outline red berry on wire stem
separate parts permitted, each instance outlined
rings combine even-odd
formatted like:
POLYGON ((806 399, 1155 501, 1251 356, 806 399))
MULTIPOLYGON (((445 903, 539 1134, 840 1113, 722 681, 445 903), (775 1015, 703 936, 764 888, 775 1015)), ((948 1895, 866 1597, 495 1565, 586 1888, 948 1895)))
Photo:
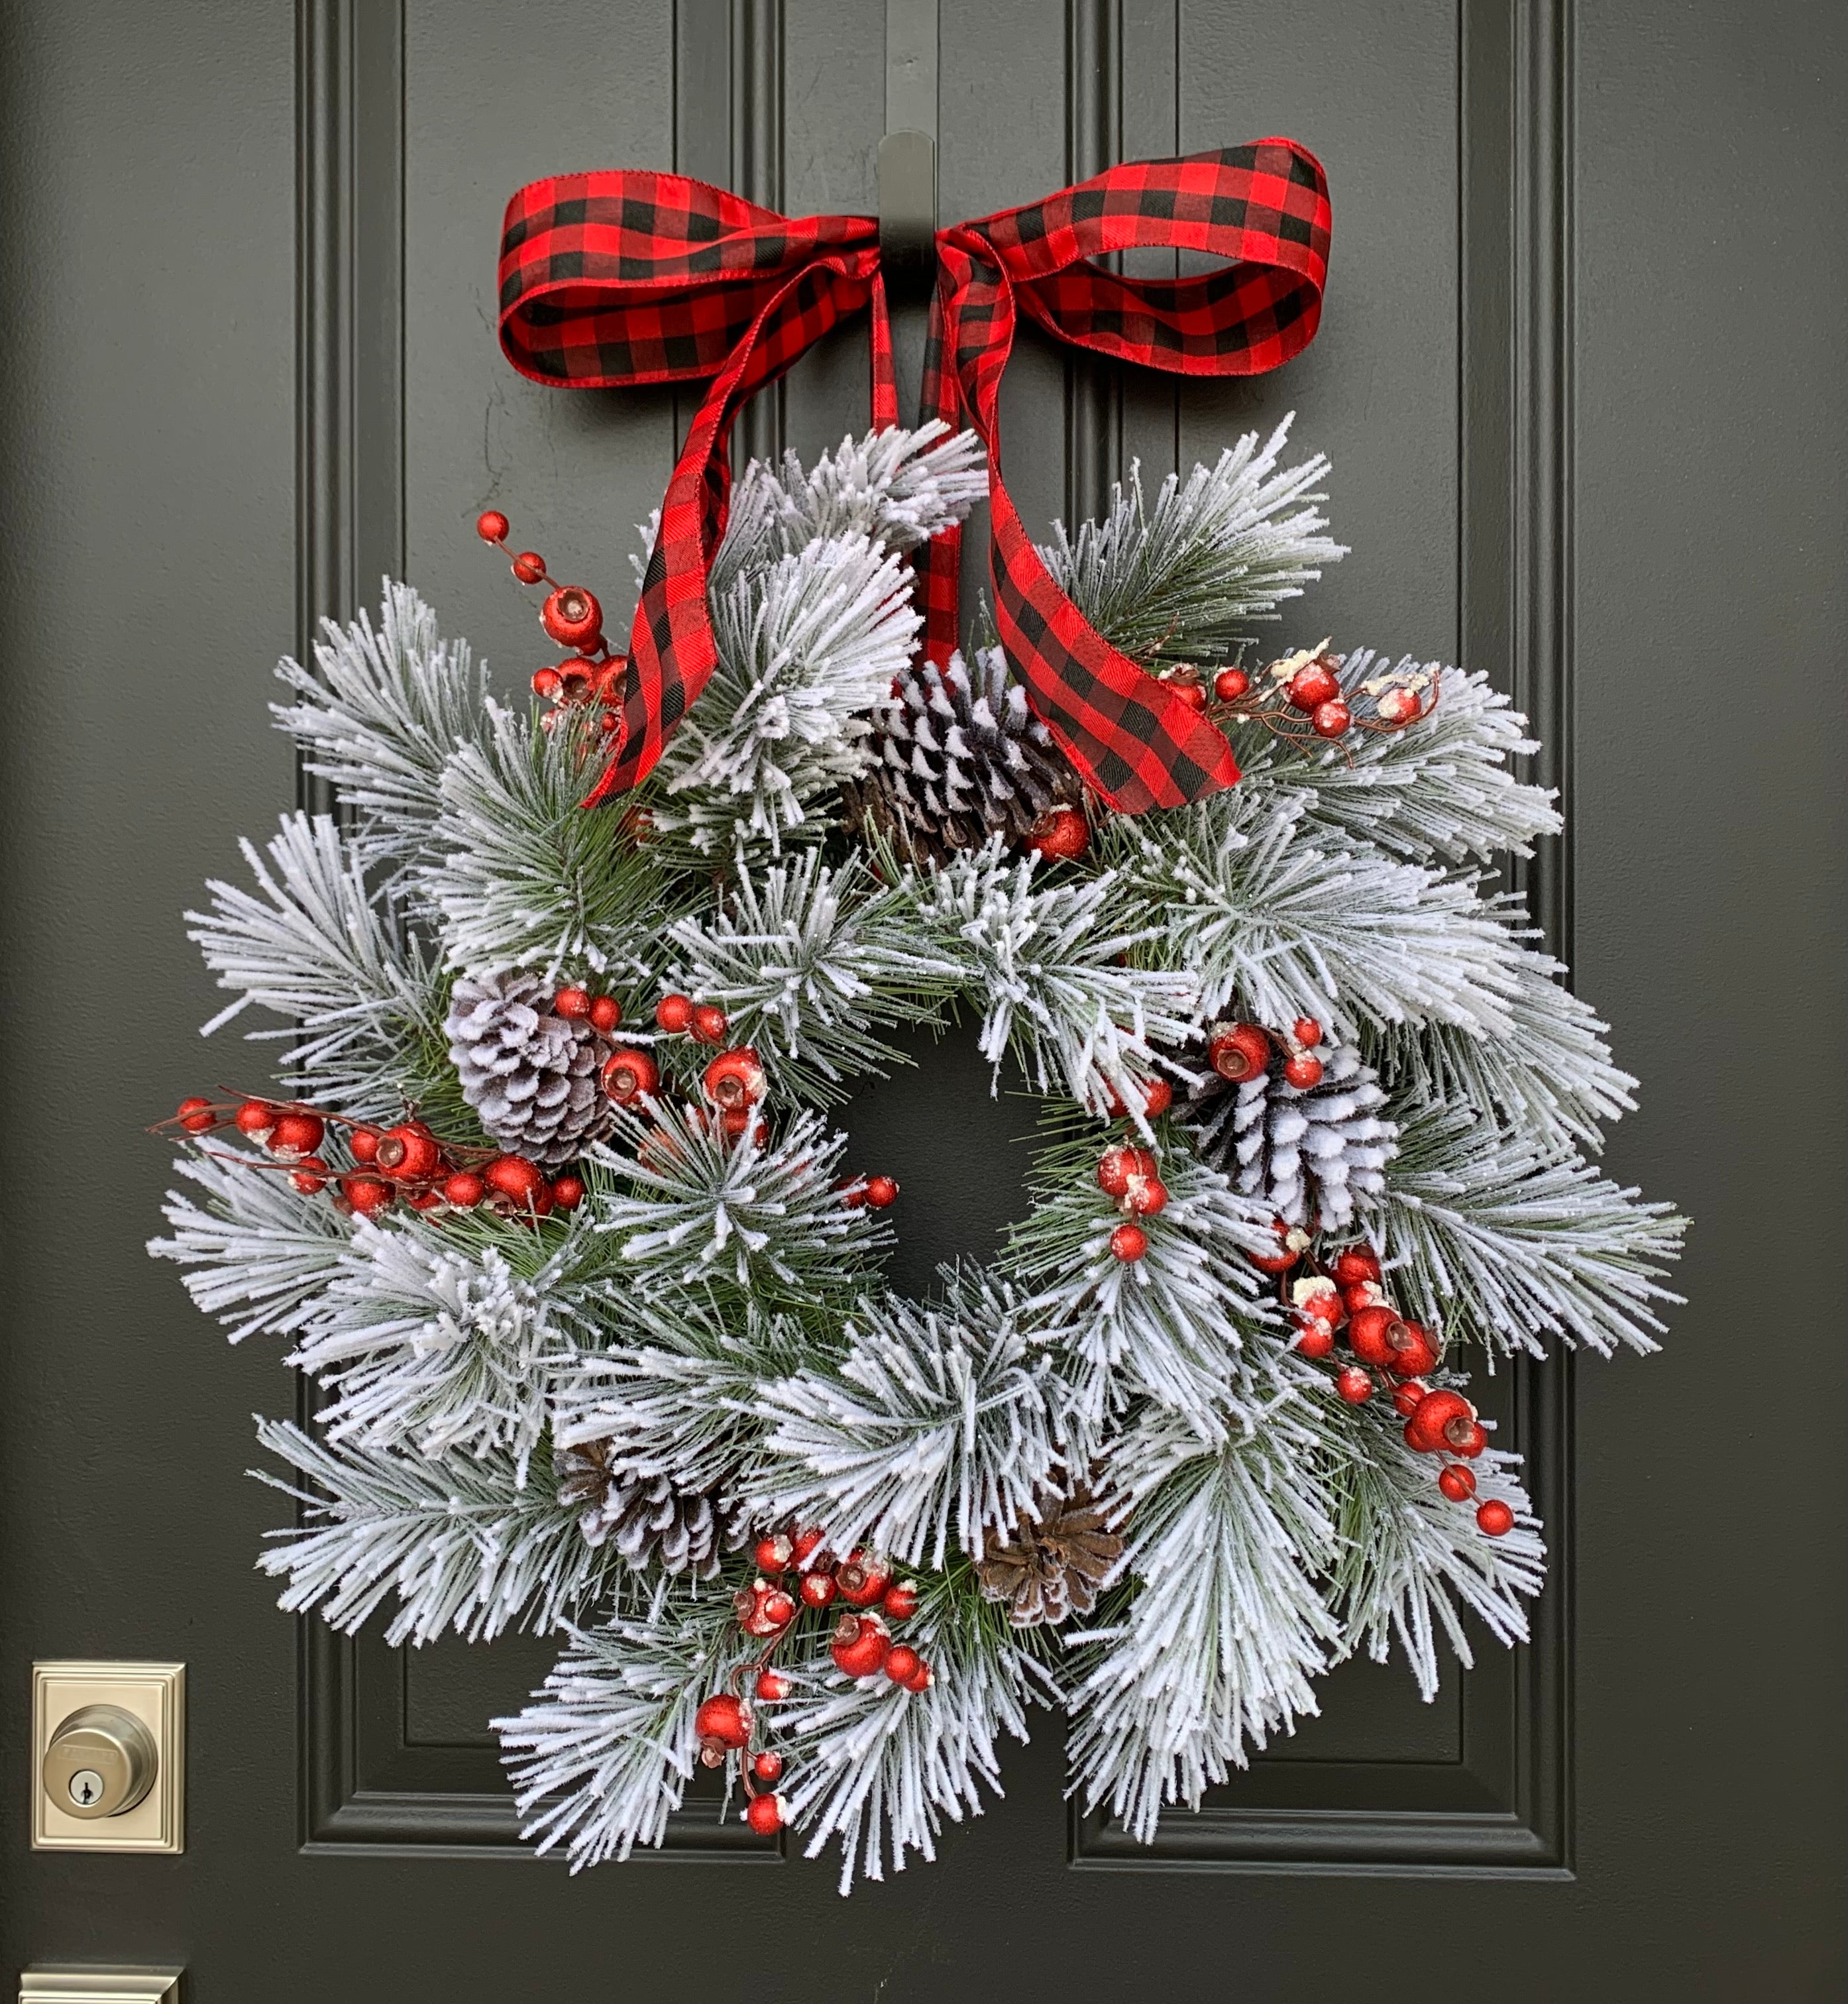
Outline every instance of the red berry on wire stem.
POLYGON ((1325 739, 1335 739, 1345 734, 1353 724, 1352 713, 1346 702, 1338 699, 1321 703, 1314 710, 1311 720, 1314 734, 1325 739))
POLYGON ((1428 1388, 1413 1379, 1398 1385, 1393 1393, 1393 1404, 1395 1410, 1402 1417, 1409 1417, 1428 1393, 1428 1388))
POLYGON ((816 1609, 826 1608, 836 1598, 838 1589, 834 1576, 829 1573, 811 1570, 802 1575, 798 1591, 800 1599, 806 1606, 816 1609))
POLYGON ((1027 837, 1027 847, 1035 854, 1048 860, 1075 860, 1087 853, 1090 844, 1090 832, 1085 815, 1080 809, 1067 805, 1059 805, 1049 809, 1036 820, 1027 837))
POLYGON ((689 997, 677 993, 669 993, 663 997, 656 1006, 655 1014, 656 1025, 663 1031, 672 1034, 682 1034, 690 1028, 694 1018, 694 1005, 689 997))
POLYGON ((1373 1382, 1368 1373, 1357 1366, 1345 1366, 1338 1374, 1335 1382, 1335 1390, 1344 1402, 1356 1405, 1365 1403, 1373 1395, 1373 1382))
POLYGON ((486 1184, 482 1178, 472 1172, 464 1171, 454 1173, 446 1179, 440 1187, 445 1201, 457 1208, 470 1209, 480 1203, 486 1193, 486 1184))
POLYGON ((1417 693, 1411 688, 1400 687, 1387 689, 1380 695, 1376 706, 1379 720, 1390 729, 1402 729, 1423 715, 1422 706, 1417 693))
POLYGON ((739 1046, 722 1053, 705 1067, 702 1077, 702 1089, 707 1099, 724 1111, 745 1111, 763 1098, 768 1085, 765 1069, 757 1053, 749 1046, 739 1046))
POLYGON ((884 1673, 894 1683, 904 1684, 915 1675, 922 1661, 915 1651, 905 1645, 901 1644, 894 1647, 887 1655, 884 1666, 884 1673))
POLYGON ((1460 1463, 1445 1466, 1438 1476, 1438 1486, 1442 1494, 1451 1501, 1460 1503, 1467 1501, 1475 1492, 1476 1484, 1473 1470, 1460 1463))
POLYGON ((748 1702, 730 1693, 721 1693, 705 1699, 697 1710, 694 1725, 702 1762, 710 1767, 721 1764, 726 1752, 742 1750, 749 1742, 754 1720, 748 1702))
POLYGON ((1514 1526, 1514 1515, 1511 1507, 1503 1501, 1492 1498, 1482 1503, 1476 1512, 1476 1522, 1486 1536, 1498 1537, 1506 1535, 1514 1526))
POLYGON ((899 1185, 889 1175, 877 1175, 866 1179, 864 1189, 864 1203, 868 1207, 876 1210, 888 1209, 896 1202, 899 1192, 899 1185))
POLYGON ((1168 686, 1177 697, 1197 713, 1205 710, 1209 699, 1205 685, 1193 678, 1174 678, 1169 680, 1168 686))
POLYGON ((1227 667, 1219 671, 1215 678, 1214 693, 1221 702, 1229 703, 1239 700, 1248 692, 1251 685, 1248 674, 1238 667, 1227 667))
POLYGON ((547 1180, 534 1163, 520 1155, 504 1154, 491 1161, 481 1174, 488 1191, 512 1210, 543 1217, 550 1213, 552 1200, 547 1180))
POLYGON ((1306 713, 1312 713, 1339 698, 1341 692, 1340 682, 1325 660, 1318 656, 1296 672, 1289 681, 1285 693, 1292 707, 1306 713))
POLYGON ((1147 1234, 1140 1226, 1126 1222, 1114 1228, 1110 1235, 1108 1243, 1110 1252, 1115 1259, 1125 1264, 1140 1260, 1146 1253, 1149 1244, 1147 1234))
POLYGON ((1479 1457, 1487 1445, 1488 1436, 1485 1428, 1473 1421, 1464 1426, 1454 1421, 1444 1428, 1444 1438, 1457 1453, 1471 1459, 1479 1457))
POLYGON ((715 1005, 702 1004, 693 1010, 691 1021, 691 1032, 695 1041, 716 1046, 723 1042, 729 1026, 727 1017, 723 1011, 715 1005))
POLYGON ((362 1127, 350 1130, 347 1137, 348 1151, 356 1161, 369 1163, 374 1159, 380 1137, 378 1130, 362 1127))
POLYGON ((1368 1246, 1359 1245, 1346 1249, 1336 1256, 1330 1271, 1337 1285, 1344 1288, 1380 1280, 1382 1269, 1377 1255, 1368 1246))
POLYGON ((1238 1023, 1216 1032, 1208 1042, 1208 1060, 1216 1074, 1230 1083, 1240 1084, 1268 1070, 1272 1054, 1271 1042, 1263 1029, 1254 1025, 1238 1023))
POLYGON ((534 584, 542 580, 546 574, 544 560, 537 552, 524 552, 513 558, 511 568, 516 578, 524 584, 534 584))
POLYGON ((643 1049, 624 1047, 614 1050, 602 1067, 601 1082, 605 1095, 617 1105, 627 1107, 655 1094, 660 1084, 659 1067, 651 1053, 643 1049))
POLYGON ((1306 1053, 1298 1053, 1287 1058, 1283 1067, 1284 1078, 1293 1087, 1306 1091, 1319 1084, 1324 1074, 1324 1066, 1319 1059, 1306 1053))
POLYGON ((558 989, 553 1000, 554 1013, 568 1021, 585 1021, 589 1019, 591 1008, 591 997, 587 990, 580 986, 569 986, 558 989))
POLYGON ((601 1035, 607 1035, 620 1025, 623 1014, 619 1001, 611 997, 602 995, 591 1000, 588 1007, 587 1018, 592 1028, 601 1035))
POLYGON ((493 545, 502 542, 508 534, 510 525, 506 515, 497 510, 489 510, 483 512, 478 517, 475 525, 476 534, 485 542, 493 545))
POLYGON ((1279 1246, 1276 1253, 1248 1252, 1245 1256, 1258 1270, 1276 1277, 1285 1274, 1298 1264, 1307 1245, 1307 1235, 1279 1219, 1272 1228, 1279 1246))
POLYGON ((297 1191, 310 1195, 318 1194, 325 1189, 329 1176, 327 1163, 319 1156, 310 1155, 301 1159, 292 1171, 289 1180, 297 1191))
POLYGON ((751 1797, 746 1808, 746 1820, 750 1828, 758 1834, 772 1835, 782 1826, 784 1817, 782 1798, 772 1793, 759 1793, 751 1797))
POLYGON ((363 1217, 374 1217, 388 1208, 396 1194, 390 1184, 380 1179, 365 1175, 345 1175, 339 1179, 340 1194, 354 1212, 363 1217))
POLYGON ((1101 1157, 1095 1175, 1101 1190, 1115 1198, 1123 1198, 1136 1179, 1154 1177, 1157 1172, 1157 1159, 1151 1151, 1133 1144, 1121 1144, 1106 1150, 1101 1157))
POLYGON ((773 1782, 779 1778, 783 1771, 784 1764, 782 1755, 771 1750, 763 1750, 754 1755, 751 1763, 751 1769, 754 1778, 761 1782, 773 1782))
POLYGON ((882 1598, 891 1580, 890 1573, 858 1550, 835 1569, 835 1579, 838 1596, 847 1605, 858 1608, 867 1607, 882 1598))
POLYGON ((556 1208, 567 1212, 575 1210, 583 1204, 586 1193, 586 1186, 581 1178, 572 1173, 564 1173, 552 1179, 550 1187, 551 1200, 556 1208))
POLYGON ((916 1611, 919 1598, 917 1589, 912 1582, 894 1581, 887 1585, 881 1599, 882 1611, 889 1617, 896 1620, 907 1619, 916 1611))
POLYGON ((548 636, 560 645, 579 649, 593 646, 601 636, 603 618, 600 605, 594 594, 579 586, 566 586, 554 590, 542 604, 541 620, 548 636))
POLYGON ((187 1133, 198 1133, 212 1131, 219 1124, 211 1102, 201 1097, 194 1096, 182 1100, 173 1117, 187 1133))
POLYGON ((754 1696, 761 1702, 777 1702, 786 1698, 792 1687, 789 1679, 773 1669, 766 1669, 758 1673, 753 1687, 754 1696))
POLYGON ((287 1161, 314 1154, 322 1144, 326 1132, 324 1122, 318 1115, 296 1112, 285 1112, 279 1114, 264 1143, 269 1152, 287 1161))
POLYGON ((794 1556, 793 1541, 784 1533, 762 1536, 755 1541, 753 1551, 754 1562, 761 1572, 774 1577, 789 1569, 794 1556))
POLYGON ((1296 1020, 1292 1027, 1293 1037, 1297 1043, 1306 1049, 1312 1048, 1321 1042, 1324 1033, 1321 1025, 1314 1019, 1304 1017, 1296 1020))
POLYGON ((1311 1319, 1300 1323, 1294 1346, 1304 1356, 1318 1360, 1329 1355, 1334 1349, 1335 1340, 1335 1330, 1329 1323, 1317 1319, 1311 1319))
POLYGON ((1157 1215, 1164 1209, 1169 1200, 1169 1192, 1160 1178, 1150 1175, 1133 1178, 1119 1203, 1121 1207, 1132 1216, 1144 1217, 1157 1215))
POLYGON ((268 1139, 280 1116, 281 1109, 261 1099, 248 1099, 239 1105, 233 1116, 233 1123, 240 1133, 260 1142, 268 1139))
POLYGON ((373 1157, 376 1166, 397 1181, 422 1182, 436 1173, 441 1166, 441 1149, 429 1129, 420 1123, 409 1122, 392 1127, 378 1137, 373 1157))

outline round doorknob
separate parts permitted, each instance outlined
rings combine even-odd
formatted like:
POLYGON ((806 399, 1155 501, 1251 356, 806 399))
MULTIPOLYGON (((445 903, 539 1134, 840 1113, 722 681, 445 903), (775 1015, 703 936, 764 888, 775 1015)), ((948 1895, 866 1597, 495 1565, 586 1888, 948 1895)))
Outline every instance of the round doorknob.
POLYGON ((142 1802, 153 1784, 158 1768, 158 1751, 152 1732, 139 1718, 121 1707, 98 1704, 79 1709, 61 1722, 47 1747, 41 1768, 42 1784, 53 1803, 65 1814, 83 1820, 122 1814, 142 1802))

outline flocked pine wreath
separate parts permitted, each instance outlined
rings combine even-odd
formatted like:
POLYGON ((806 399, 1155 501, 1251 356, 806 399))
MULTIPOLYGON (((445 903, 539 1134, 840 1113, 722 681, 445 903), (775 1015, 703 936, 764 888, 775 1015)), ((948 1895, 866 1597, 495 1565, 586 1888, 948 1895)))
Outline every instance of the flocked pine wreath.
POLYGON ((1494 872, 1559 826, 1551 797, 1515 776, 1526 724, 1478 674, 1326 645, 1259 666, 1250 635, 1342 553, 1317 510, 1325 461, 1283 465, 1283 431, 1146 495, 1133 479, 1107 517, 1042 553, 1091 624, 1229 731, 1245 776, 1199 805, 1128 819, 1097 808, 990 646, 924 666, 903 553, 961 517, 985 487, 977 443, 933 425, 744 477, 711 581, 720 666, 644 787, 594 813, 579 805, 609 727, 599 608, 569 587, 548 598, 547 630, 580 650, 509 706, 409 587, 388 585, 380 623, 327 629, 313 669, 285 662, 278 721, 339 797, 338 817, 295 814, 191 921, 208 965, 281 1060, 277 1095, 180 1108, 189 1149, 157 1243, 233 1337, 278 1336, 323 1394, 315 1426, 260 1425, 306 1512, 262 1556, 283 1600, 349 1630, 383 1611, 391 1643, 555 1630, 563 1652, 527 1710, 495 1722, 532 1836, 586 1864, 657 1842, 702 1759, 737 1778, 752 1824, 842 1843, 842 1883, 900 1864, 999 1787, 999 1746, 1039 1704, 1066 1713, 1074 1790, 1141 1838, 1315 1706, 1314 1680, 1350 1654, 1399 1655, 1429 1698, 1443 1640, 1468 1662, 1471 1614, 1499 1642, 1521 1640, 1544 1548, 1517 1466, 1467 1399, 1465 1355, 1652 1348, 1681 1221, 1601 1175, 1594 1158, 1633 1088, 1494 872), (846 1154, 832 1112, 896 1058, 892 1033, 962 1018, 996 1070, 1041 1098, 1032 1204, 991 1267, 947 1266, 929 1299, 897 1298, 882 1277, 896 1186, 846 1154))

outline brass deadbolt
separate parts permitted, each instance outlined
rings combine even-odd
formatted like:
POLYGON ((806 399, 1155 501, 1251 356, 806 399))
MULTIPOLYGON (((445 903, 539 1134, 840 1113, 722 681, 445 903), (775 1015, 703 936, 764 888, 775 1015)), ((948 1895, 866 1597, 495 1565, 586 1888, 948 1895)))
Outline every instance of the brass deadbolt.
POLYGON ((40 1778, 47 1796, 63 1814, 81 1819, 96 1819, 122 1814, 142 1802, 154 1784, 159 1764, 155 1739, 142 1721, 120 1706, 101 1704, 85 1706, 67 1716, 53 1733, 43 1758, 40 1778))

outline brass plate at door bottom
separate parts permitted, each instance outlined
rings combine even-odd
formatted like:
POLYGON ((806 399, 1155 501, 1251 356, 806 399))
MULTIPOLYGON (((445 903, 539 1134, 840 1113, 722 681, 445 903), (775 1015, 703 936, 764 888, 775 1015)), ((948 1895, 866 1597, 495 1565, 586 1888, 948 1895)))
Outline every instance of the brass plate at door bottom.
POLYGON ((181 1971, 170 1967, 134 1971, 107 1971, 70 1969, 39 1969, 23 1971, 19 1995, 19 2004, 177 2004, 181 1971))

